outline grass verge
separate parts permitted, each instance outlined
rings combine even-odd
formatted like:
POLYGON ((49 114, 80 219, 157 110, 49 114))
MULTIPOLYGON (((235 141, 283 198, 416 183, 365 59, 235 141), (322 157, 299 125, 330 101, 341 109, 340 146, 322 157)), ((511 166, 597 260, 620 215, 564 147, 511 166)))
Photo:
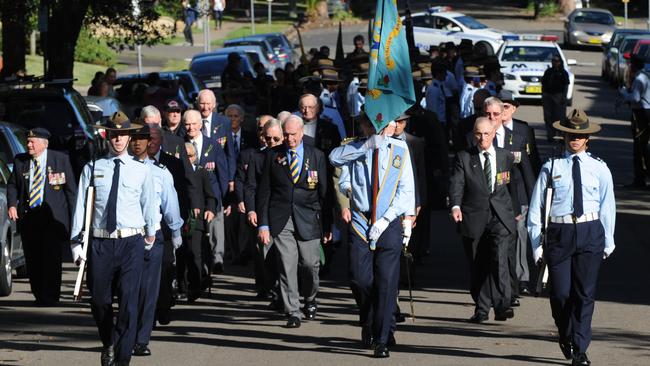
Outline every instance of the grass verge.
MULTIPOLYGON (((75 62, 74 65, 73 77, 78 80, 74 84, 85 86, 90 85, 93 78, 97 71, 105 71, 108 66, 90 64, 79 62, 75 62)), ((43 75, 43 56, 36 56, 26 55, 26 73, 34 75, 43 75)), ((115 67, 118 71, 124 66, 116 65, 115 67)))

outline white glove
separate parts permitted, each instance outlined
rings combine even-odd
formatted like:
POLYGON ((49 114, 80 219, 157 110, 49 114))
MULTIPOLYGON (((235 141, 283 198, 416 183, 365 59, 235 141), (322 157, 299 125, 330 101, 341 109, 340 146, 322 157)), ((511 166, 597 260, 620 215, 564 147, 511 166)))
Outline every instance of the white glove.
POLYGON ((172 242, 174 249, 179 249, 182 244, 182 237, 180 236, 176 236, 178 237, 172 237, 172 242))
POLYGON ((384 136, 375 134, 371 136, 364 142, 363 147, 368 150, 373 150, 380 146, 383 142, 384 138, 384 136))
POLYGON ((404 219, 402 222, 403 230, 403 243, 404 247, 408 247, 408 244, 410 240, 410 237, 412 233, 412 221, 408 219, 404 219))
POLYGON ((78 243, 71 245, 71 250, 73 261, 78 267, 81 263, 81 261, 86 261, 86 259, 83 255, 83 252, 82 245, 78 243))
POLYGON ((538 263, 540 259, 541 260, 543 253, 543 248, 544 247, 540 246, 536 248, 533 254, 535 264, 536 263, 538 263))
POLYGON ((378 240, 381 235, 385 230, 389 224, 388 220, 384 218, 381 218, 373 224, 369 231, 369 240, 374 241, 378 240))

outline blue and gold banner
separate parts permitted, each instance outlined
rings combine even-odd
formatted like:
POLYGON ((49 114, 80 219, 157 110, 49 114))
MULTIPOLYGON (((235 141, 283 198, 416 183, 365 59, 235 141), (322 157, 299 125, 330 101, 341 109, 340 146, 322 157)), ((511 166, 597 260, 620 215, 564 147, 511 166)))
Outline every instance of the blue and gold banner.
POLYGON ((415 96, 410 62, 409 51, 402 22, 397 9, 397 0, 378 0, 373 28, 370 53, 370 64, 367 90, 365 104, 365 112, 375 127, 379 131, 409 108, 415 103, 415 96))

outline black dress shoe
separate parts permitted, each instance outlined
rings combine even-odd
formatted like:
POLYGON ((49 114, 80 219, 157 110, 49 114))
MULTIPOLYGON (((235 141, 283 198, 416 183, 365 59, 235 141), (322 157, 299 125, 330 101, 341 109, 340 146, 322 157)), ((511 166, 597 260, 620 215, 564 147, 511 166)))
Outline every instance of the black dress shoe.
POLYGON ((573 347, 572 342, 568 339, 560 339, 559 344, 559 346, 564 356, 567 360, 571 359, 573 356, 573 347))
POLYGON ((395 319, 396 323, 404 323, 406 320, 406 318, 404 314, 400 312, 395 315, 395 319))
POLYGON ((522 286, 519 291, 520 295, 525 296, 530 296, 531 294, 531 293, 527 286, 522 286))
POLYGON ((387 344, 388 347, 392 347, 396 346, 396 341, 394 335, 395 334, 390 334, 387 344))
POLYGON ((299 328, 301 324, 301 319, 295 316, 291 316, 288 320, 286 326, 288 328, 299 328))
POLYGON ((519 307, 520 305, 520 301, 518 299, 514 298, 512 300, 511 298, 510 306, 513 307, 519 307))
POLYGON ((469 322, 479 324, 484 322, 488 320, 488 315, 482 312, 475 312, 473 316, 469 319, 469 322))
POLYGON ((376 358, 387 358, 390 356, 388 348, 385 344, 376 344, 375 347, 373 357, 376 358))
POLYGON ((514 310, 511 308, 509 308, 502 311, 496 312, 495 313, 495 318, 493 318, 497 321, 506 321, 506 320, 514 317, 514 310))
POLYGON ((361 337, 362 343, 364 348, 369 349, 371 349, 373 345, 374 341, 374 339, 371 328, 369 327, 362 327, 362 333, 361 337))
POLYGON ((131 361, 116 361, 114 364, 114 366, 129 366, 130 362, 131 361))
POLYGON ((315 301, 314 302, 310 302, 306 304, 305 303, 304 312, 307 320, 314 320, 316 316, 317 312, 317 305, 315 301))
POLYGON ((114 362, 114 350, 113 346, 109 346, 107 347, 103 347, 101 354, 100 360, 102 366, 113 366, 114 362))
POLYGON ((157 321, 160 325, 167 325, 169 324, 171 320, 170 311, 168 310, 158 310, 156 317, 157 321))
POLYGON ((219 262, 214 264, 212 271, 213 274, 224 274, 223 263, 219 262))
POLYGON ((587 353, 578 353, 573 356, 572 365, 573 366, 589 366, 592 364, 591 363, 586 354, 587 353))
POLYGON ((136 344, 134 347, 133 352, 133 356, 148 356, 152 355, 150 350, 146 344, 136 344))

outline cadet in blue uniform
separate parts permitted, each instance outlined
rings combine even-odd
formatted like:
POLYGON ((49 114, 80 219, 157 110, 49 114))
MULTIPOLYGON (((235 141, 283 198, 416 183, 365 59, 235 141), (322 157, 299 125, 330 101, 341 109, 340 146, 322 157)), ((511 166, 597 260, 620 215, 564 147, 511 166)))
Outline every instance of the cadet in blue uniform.
POLYGON ((116 112, 106 124, 95 127, 107 130, 109 153, 106 157, 87 164, 82 171, 71 230, 71 246, 74 262, 85 260, 80 243, 83 237, 82 230, 91 230, 92 241, 88 253, 88 276, 87 281, 91 294, 91 308, 103 346, 101 357, 101 365, 128 365, 135 341, 138 309, 138 297, 145 247, 151 248, 155 241, 157 211, 154 187, 149 166, 133 159, 127 152, 131 132, 143 126, 132 123, 123 112, 116 112), (92 181, 95 187, 94 209, 91 228, 83 228, 87 188, 92 181), (119 301, 119 311, 114 324, 112 304, 114 280, 119 301))
POLYGON ((153 327, 155 310, 160 287, 161 275, 161 268, 164 249, 164 240, 161 228, 161 220, 165 223, 172 233, 172 242, 175 250, 182 244, 181 231, 183 221, 180 216, 178 197, 174 185, 173 177, 166 167, 148 156, 148 148, 151 140, 150 129, 159 129, 157 125, 150 126, 146 125, 133 134, 130 143, 130 150, 135 159, 149 166, 154 185, 156 204, 160 209, 156 211, 156 240, 154 244, 144 255, 144 262, 140 286, 136 343, 133 350, 133 356, 146 356, 151 355, 148 345, 153 327))
POLYGON ((566 359, 573 358, 572 365, 586 366, 590 364, 586 352, 591 340, 591 327, 597 276, 602 260, 610 256, 614 250, 615 202, 611 173, 606 164, 598 158, 586 152, 590 134, 599 132, 600 126, 590 121, 582 110, 575 110, 563 121, 554 122, 553 127, 563 133, 566 151, 562 157, 546 163, 543 167, 534 189, 529 210, 528 226, 535 262, 544 256, 548 265, 551 288, 550 300, 552 313, 559 335, 559 345, 566 359), (540 242, 545 198, 544 189, 551 178, 554 191, 544 247, 540 242))
POLYGON ((350 265, 349 270, 352 290, 360 311, 362 330, 362 341, 367 348, 374 343, 374 357, 381 358, 389 357, 388 347, 394 343, 396 297, 398 292, 400 262, 403 240, 403 225, 410 228, 411 224, 408 220, 401 220, 401 216, 415 216, 414 183, 412 167, 406 142, 390 137, 395 131, 395 123, 391 122, 380 134, 336 148, 330 153, 330 161, 336 167, 347 166, 350 176, 352 222, 349 241, 350 265))

